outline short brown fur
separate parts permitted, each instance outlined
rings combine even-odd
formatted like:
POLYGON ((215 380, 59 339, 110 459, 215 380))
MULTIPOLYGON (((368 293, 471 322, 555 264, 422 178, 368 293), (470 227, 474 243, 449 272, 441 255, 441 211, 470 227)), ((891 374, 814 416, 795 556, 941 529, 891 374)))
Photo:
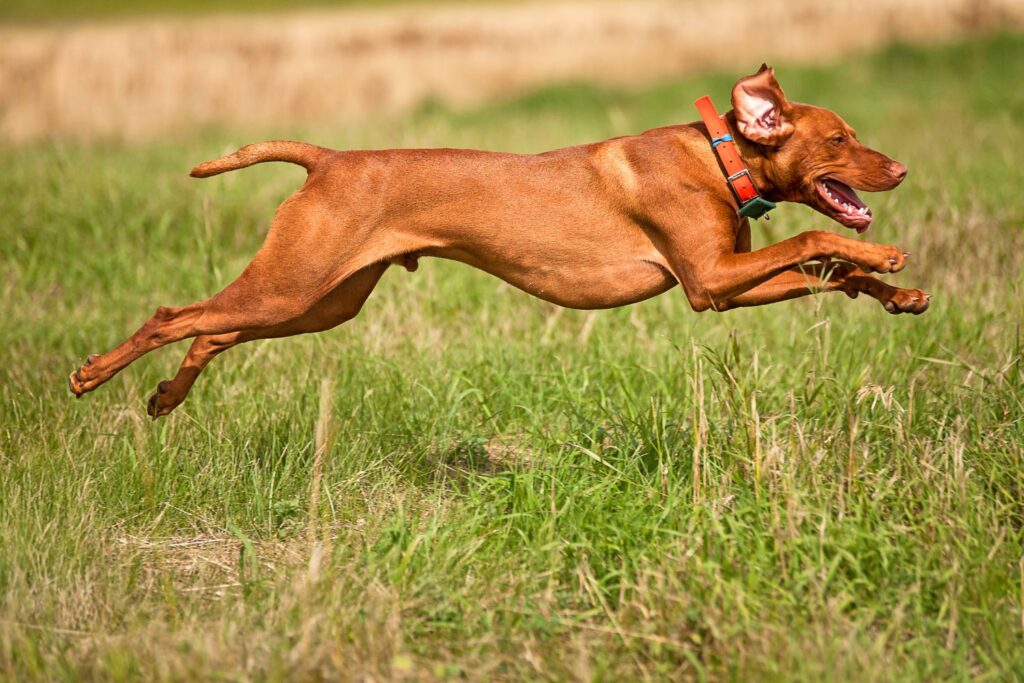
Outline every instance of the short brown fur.
MULTIPOLYGON (((893 312, 923 313, 931 298, 920 290, 895 288, 868 274, 902 270, 907 255, 898 248, 859 241, 823 231, 806 232, 756 251, 750 251, 750 223, 740 216, 702 123, 663 127, 636 135, 534 155, 446 149, 363 151, 337 151, 297 142, 262 142, 193 169, 192 176, 204 177, 266 161, 289 161, 308 169, 306 184, 279 207, 262 248, 237 280, 207 300, 176 308, 160 308, 135 334, 107 354, 92 356, 68 378, 76 397, 93 390, 143 354, 180 339, 195 338, 175 378, 160 384, 147 409, 154 418, 167 414, 183 401, 200 372, 217 354, 245 341, 327 330, 354 317, 390 263, 414 270, 420 257, 431 256, 457 260, 482 269, 535 296, 565 307, 588 309, 618 307, 653 297, 679 284, 695 312, 774 303, 820 291, 842 291, 852 298, 864 292, 893 312)), ((774 201, 801 201, 850 227, 866 229, 870 214, 842 212, 820 191, 823 178, 870 191, 891 190, 903 180, 907 168, 860 144, 851 128, 831 111, 788 101, 768 67, 736 83, 727 123, 761 194, 774 201)))

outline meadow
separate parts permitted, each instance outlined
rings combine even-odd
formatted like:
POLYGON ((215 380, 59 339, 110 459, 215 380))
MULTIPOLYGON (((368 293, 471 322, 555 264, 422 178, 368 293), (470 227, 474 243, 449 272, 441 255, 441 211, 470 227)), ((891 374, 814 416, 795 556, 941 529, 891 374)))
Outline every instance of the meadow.
MULTIPOLYGON (((865 239, 900 245, 912 254, 907 270, 890 278, 935 295, 924 316, 890 316, 876 301, 829 295, 723 314, 691 312, 679 289, 630 308, 593 312, 560 310, 458 263, 424 260, 415 274, 391 268, 357 319, 329 333, 239 346, 213 362, 185 403, 167 419, 148 421, 144 404, 158 382, 173 375, 186 343, 154 352, 81 401, 67 392, 66 377, 89 353, 109 350, 160 306, 204 298, 234 278, 257 249, 275 206, 303 181, 301 168, 270 164, 199 182, 186 176, 192 165, 259 138, 294 137, 342 148, 441 146, 538 151, 695 119, 692 100, 709 92, 722 109, 737 72, 687 78, 628 93, 570 84, 466 111, 431 103, 406 116, 336 127, 209 130, 144 144, 55 142, 0 148, 0 326, 0 679, 53 680, 1008 680, 1024 677, 1024 369, 1022 363, 1024 221, 1019 154, 1024 145, 1024 37, 999 36, 936 47, 899 47, 817 68, 775 66, 789 97, 840 111, 864 140, 910 166, 910 177, 895 193, 867 196, 877 220, 865 239)), ((755 247, 807 229, 845 230, 805 207, 787 206, 754 227, 755 247)))
POLYGON ((818 0, 724 0, 710 5, 689 0, 577 0, 535 1, 401 0, 374 3, 349 0, 305 6, 305 2, 218 0, 119 0, 104 3, 82 0, 29 0, 32 21, 16 21, 20 0, 0 3, 0 141, 29 143, 53 138, 144 142, 177 137, 213 125, 229 131, 304 127, 341 128, 359 120, 406 115, 426 100, 443 102, 463 110, 528 94, 538 89, 576 81, 635 91, 665 79, 717 70, 749 69, 767 58, 792 65, 821 63, 874 50, 894 42, 929 44, 997 31, 1024 32, 1024 5, 1018 0, 869 0, 834 4, 824 13, 818 0), (739 42, 734 36, 750 34, 759 39, 739 42))

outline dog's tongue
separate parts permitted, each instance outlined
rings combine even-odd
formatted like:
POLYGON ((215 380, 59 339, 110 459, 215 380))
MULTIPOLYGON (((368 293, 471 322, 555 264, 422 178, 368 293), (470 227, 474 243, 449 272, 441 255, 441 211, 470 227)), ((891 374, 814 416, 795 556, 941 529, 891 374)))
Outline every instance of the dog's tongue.
POLYGON ((829 179, 825 181, 832 193, 842 200, 858 209, 866 207, 860 199, 856 192, 849 186, 833 179, 829 179))

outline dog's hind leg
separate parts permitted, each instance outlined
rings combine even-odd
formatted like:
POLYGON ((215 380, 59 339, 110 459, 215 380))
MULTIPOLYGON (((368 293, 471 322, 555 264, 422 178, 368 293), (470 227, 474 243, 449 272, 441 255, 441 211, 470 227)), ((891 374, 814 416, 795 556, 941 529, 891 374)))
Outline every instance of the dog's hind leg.
POLYGON ((356 316, 387 268, 387 262, 364 268, 341 283, 307 312, 296 319, 271 327, 250 329, 216 335, 201 335, 194 340, 174 378, 160 382, 156 391, 148 401, 147 412, 154 419, 168 414, 183 402, 200 373, 219 354, 235 346, 253 340, 285 337, 328 330, 349 320, 356 316))
POLYGON ((302 190, 280 206, 263 247, 242 274, 220 292, 207 300, 176 308, 159 307, 152 317, 128 339, 107 354, 89 357, 85 364, 69 376, 70 389, 77 397, 95 389, 139 357, 157 348, 186 338, 276 327, 302 317, 342 282, 369 265, 386 260, 387 253, 377 254, 387 247, 386 240, 369 240, 373 228, 338 224, 332 214, 333 206, 319 201, 302 190))

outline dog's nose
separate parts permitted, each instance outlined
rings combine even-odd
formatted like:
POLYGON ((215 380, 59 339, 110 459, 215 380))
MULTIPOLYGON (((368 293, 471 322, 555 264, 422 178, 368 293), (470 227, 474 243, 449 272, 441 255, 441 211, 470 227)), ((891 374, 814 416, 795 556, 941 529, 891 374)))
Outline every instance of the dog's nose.
POLYGON ((895 177, 897 181, 901 181, 906 177, 908 170, 906 166, 898 162, 893 161, 888 164, 888 172, 895 177))

